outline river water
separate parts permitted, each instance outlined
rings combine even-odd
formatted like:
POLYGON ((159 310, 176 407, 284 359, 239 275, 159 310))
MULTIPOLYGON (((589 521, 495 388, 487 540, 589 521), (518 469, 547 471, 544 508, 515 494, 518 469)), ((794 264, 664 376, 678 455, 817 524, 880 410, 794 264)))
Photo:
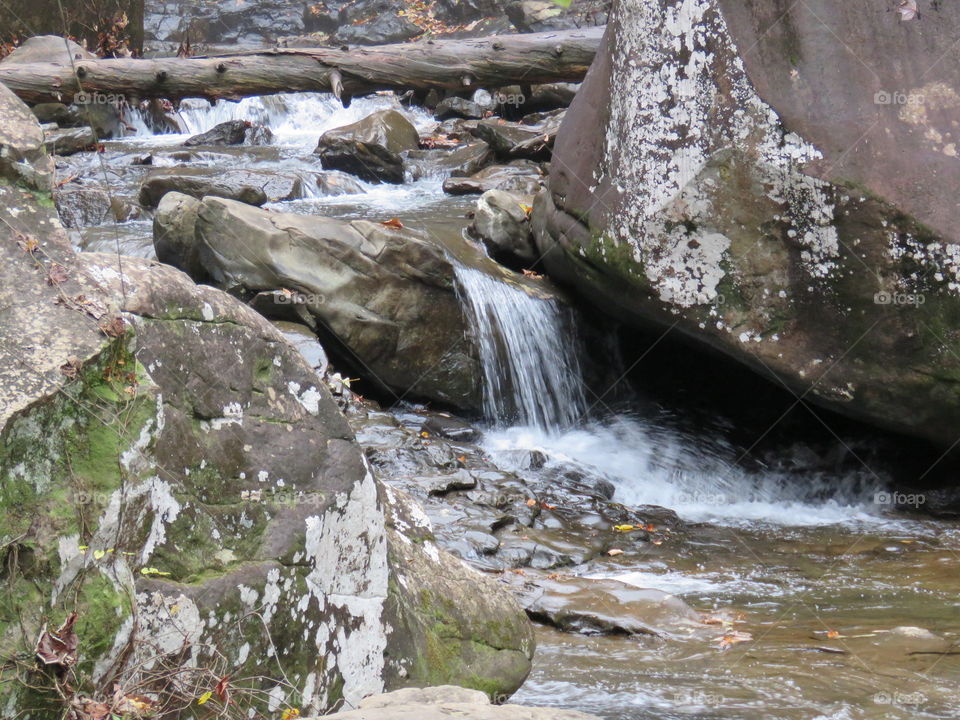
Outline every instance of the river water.
MULTIPOLYGON (((707 432, 692 434, 635 408, 592 406, 580 380, 575 328, 563 310, 467 268, 457 273, 466 312, 480 341, 487 374, 486 423, 481 449, 496 467, 535 479, 560 471, 612 483, 615 501, 629 507, 658 506, 674 510, 687 527, 681 535, 619 554, 597 554, 562 571, 577 578, 615 578, 629 585, 667 591, 717 619, 713 631, 651 635, 584 635, 538 626, 539 646, 532 675, 514 699, 523 703, 581 709, 611 720, 683 718, 818 720, 960 718, 960 527, 956 522, 890 514, 880 493, 882 470, 834 475, 803 466, 803 457, 788 457, 762 471, 740 467, 739 451, 707 432), (519 460, 533 450, 543 453, 544 465, 532 470, 519 460)), ((190 165, 221 169, 239 167, 292 172, 320 170, 311 153, 321 133, 396 103, 389 95, 356 100, 346 111, 330 96, 300 94, 209 106, 198 101, 180 113, 190 135, 228 119, 250 119, 271 126, 277 141, 268 147, 221 148, 193 153, 190 165)), ((269 206, 291 212, 379 220, 398 217, 404 224, 438 233, 461 233, 476 198, 450 198, 441 191, 442 176, 429 176, 403 185, 366 185, 364 195, 307 197, 269 206)), ((134 198, 140 179, 151 168, 131 165, 132 158, 150 152, 155 167, 175 165, 185 135, 154 135, 134 116, 135 136, 107 143, 104 154, 78 156, 61 161, 60 177, 76 174, 134 198)), ((148 219, 81 229, 77 243, 84 249, 152 256, 151 225, 148 219)), ((382 425, 407 422, 408 407, 385 412, 382 425)), ((428 114, 412 113, 422 131, 433 125, 428 114)), ((591 528, 574 529, 583 545, 590 543, 591 528)))

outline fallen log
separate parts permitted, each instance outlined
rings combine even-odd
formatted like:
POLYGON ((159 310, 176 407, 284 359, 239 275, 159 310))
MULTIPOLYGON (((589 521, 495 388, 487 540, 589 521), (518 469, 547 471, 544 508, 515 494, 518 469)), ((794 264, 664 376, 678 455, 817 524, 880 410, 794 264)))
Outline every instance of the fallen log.
POLYGON ((71 66, 55 63, 0 63, 0 81, 27 103, 72 102, 78 93, 134 100, 168 98, 240 99, 247 96, 303 91, 333 92, 343 99, 382 90, 459 90, 582 80, 599 47, 604 27, 587 29, 500 36, 478 39, 427 40, 422 42, 365 47, 275 49, 238 54, 190 58, 76 60, 71 66))

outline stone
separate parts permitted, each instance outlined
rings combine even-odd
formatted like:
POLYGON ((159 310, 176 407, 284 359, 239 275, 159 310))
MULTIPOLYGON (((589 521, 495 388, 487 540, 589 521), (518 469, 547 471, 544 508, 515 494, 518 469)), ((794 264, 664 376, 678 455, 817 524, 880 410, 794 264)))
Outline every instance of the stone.
POLYGON ((407 153, 407 163, 415 179, 434 176, 439 172, 445 172, 452 176, 469 176, 481 171, 494 157, 485 141, 475 141, 451 150, 434 149, 430 150, 412 150, 407 153))
POLYGON ((341 26, 337 31, 335 41, 341 43, 360 45, 378 45, 403 42, 420 36, 425 31, 414 23, 392 11, 377 15, 367 22, 357 25, 350 24, 341 26))
POLYGON ((252 145, 269 145, 273 138, 273 134, 267 127, 242 120, 233 120, 221 123, 206 132, 195 135, 184 141, 183 145, 187 147, 205 146, 252 145))
POLYGON ((366 192, 365 188, 360 184, 354 176, 343 172, 331 170, 315 174, 317 190, 321 195, 328 196, 335 196, 351 194, 361 194, 366 192))
POLYGON ((401 153, 419 148, 419 134, 411 122, 402 114, 394 109, 376 112, 355 123, 328 131, 321 137, 315 152, 319 157, 324 168, 345 171, 370 182, 387 182, 397 184, 404 182, 404 167, 401 153))
POLYGON ((303 180, 297 175, 254 170, 235 169, 226 171, 207 168, 175 167, 151 171, 142 181, 139 195, 140 203, 146 207, 156 207, 165 194, 174 191, 200 198, 211 196, 227 198, 257 206, 272 202, 295 199, 303 197, 303 180))
MULTIPOLYGON (((811 402, 860 421, 948 448, 956 440, 960 403, 953 379, 960 376, 960 348, 953 330, 960 321, 960 267, 955 240, 960 211, 952 189, 960 179, 954 139, 960 111, 953 88, 960 87, 960 60, 945 38, 913 45, 902 34, 905 24, 881 24, 869 44, 847 44, 871 19, 876 7, 867 0, 846 3, 842 15, 826 2, 778 13, 770 2, 742 6, 726 0, 699 0, 686 4, 616 2, 603 47, 566 117, 556 143, 548 191, 535 202, 533 228, 546 272, 625 323, 659 333, 670 326, 701 349, 705 365, 719 351, 811 402), (866 64, 880 77, 896 78, 895 87, 881 89, 855 79, 866 64), (779 29, 768 36, 756 30, 775 18, 779 29), (832 25, 829 38, 815 15, 832 25), (835 68, 828 79, 817 73, 821 67, 835 68)), ((960 8, 943 6, 937 23, 960 22, 960 8)))
POLYGON ((443 100, 435 107, 434 114, 436 119, 442 121, 453 118, 472 119, 482 119, 485 115, 485 109, 474 101, 454 96, 443 100))
POLYGON ((175 244, 182 247, 198 245, 205 272, 226 287, 240 286, 252 292, 289 289, 301 297, 308 312, 347 349, 366 379, 394 397, 423 397, 457 407, 480 408, 480 367, 472 344, 465 339, 466 327, 454 286, 453 269, 442 245, 432 236, 365 221, 347 221, 266 211, 226 199, 207 197, 201 203, 196 224, 187 222, 175 244))
POLYGON ((49 155, 67 156, 85 151, 96 150, 97 136, 90 127, 78 127, 76 128, 56 129, 44 133, 44 146, 49 155))
POLYGON ((530 226, 529 213, 532 208, 533 196, 506 192, 499 190, 490 190, 483 194, 478 201, 470 234, 482 241, 494 259, 510 264, 517 264, 528 267, 535 263, 538 257, 530 226))
POLYGON ((22 102, 4 85, 0 84, 0 179, 49 194, 54 164, 47 154, 44 145, 44 135, 36 118, 22 102))
POLYGON ((477 441, 481 436, 481 432, 460 418, 448 415, 433 414, 423 424, 421 430, 429 435, 437 435, 452 440, 470 443, 477 441))
POLYGON ((543 175, 538 165, 528 160, 519 160, 506 165, 493 165, 485 168, 468 177, 451 177, 443 182, 443 191, 453 195, 482 194, 491 190, 498 190, 529 195, 535 195, 543 185, 543 175))
POLYGON ((193 240, 193 233, 196 225, 200 203, 200 199, 178 192, 168 192, 161 199, 153 220, 154 248, 159 261, 182 270, 196 281, 207 277, 200 258, 198 245, 193 240))

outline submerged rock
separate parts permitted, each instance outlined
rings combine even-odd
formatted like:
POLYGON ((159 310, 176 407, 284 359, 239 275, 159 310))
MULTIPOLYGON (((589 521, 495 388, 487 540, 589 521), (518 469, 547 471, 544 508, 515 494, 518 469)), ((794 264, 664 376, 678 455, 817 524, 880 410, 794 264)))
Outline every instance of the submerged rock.
MULTIPOLYGON (((382 389, 400 397, 421 397, 464 408, 480 407, 480 368, 471 343, 466 338, 466 327, 454 286, 454 272, 443 247, 428 236, 406 229, 363 221, 346 222, 332 219, 271 212, 224 199, 207 197, 199 204, 196 221, 185 215, 182 221, 164 212, 157 212, 157 227, 167 227, 175 238, 158 236, 154 239, 181 248, 197 247, 205 272, 227 286, 238 286, 254 292, 286 289, 302 297, 306 310, 359 364, 358 371, 382 389)), ((180 250, 171 259, 184 256, 180 250)))
POLYGON ((387 182, 397 184, 404 182, 404 167, 401 153, 419 148, 419 134, 413 124, 397 110, 385 110, 374 113, 355 123, 328 131, 321 137, 315 152, 320 158, 324 168, 344 171, 371 182, 387 182))
MULTIPOLYGON (((960 175, 953 134, 960 119, 960 104, 954 101, 960 66, 947 38, 934 33, 929 43, 912 43, 904 33, 907 23, 876 23, 873 2, 855 0, 831 20, 833 32, 799 8, 789 9, 770 35, 759 31, 774 11, 771 2, 742 6, 723 0, 699 0, 683 3, 617 1, 605 43, 569 112, 556 145, 548 192, 538 197, 533 224, 546 269, 554 277, 577 287, 603 311, 642 328, 671 328, 782 382, 798 395, 858 419, 946 446, 956 441, 960 402, 954 379, 960 374, 960 349, 954 329, 960 322, 960 269, 956 239, 958 206, 952 189, 960 175), (888 92, 858 78, 864 63, 892 84, 888 92), (876 28, 870 43, 844 43, 866 25, 876 28), (838 69, 827 78, 818 71, 824 66, 838 69)), ((937 22, 960 21, 956 6, 942 7, 937 22)))

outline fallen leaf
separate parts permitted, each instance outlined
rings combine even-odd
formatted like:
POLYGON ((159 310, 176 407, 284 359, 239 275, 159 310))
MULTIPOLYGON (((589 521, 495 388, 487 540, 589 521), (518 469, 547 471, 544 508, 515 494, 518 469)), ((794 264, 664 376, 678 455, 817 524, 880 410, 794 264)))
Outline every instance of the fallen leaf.
POLYGON ((829 639, 836 639, 841 637, 840 633, 838 631, 834 630, 829 630, 825 636, 829 639))
POLYGON ((718 645, 719 649, 724 650, 735 644, 752 640, 752 635, 749 633, 738 631, 731 631, 722 636, 718 641, 718 645))
POLYGON ((106 554, 107 553, 103 550, 98 550, 94 551, 94 558, 97 560, 102 559, 106 554))
POLYGON ((77 377, 82 366, 80 359, 74 356, 70 356, 67 361, 60 368, 61 374, 70 379, 73 379, 77 377))
POLYGON ((618 532, 628 532, 638 529, 633 525, 626 524, 614 526, 614 530, 618 532))
POLYGON ((39 247, 39 242, 35 236, 26 234, 17 234, 17 244, 20 249, 31 254, 35 252, 39 247))
POLYGON ((300 717, 300 710, 296 708, 288 708, 284 710, 280 720, 294 720, 300 717))
POLYGON ((69 614, 61 627, 55 631, 49 631, 44 627, 38 639, 35 650, 36 659, 45 665, 58 666, 61 673, 74 664, 77 659, 76 654, 78 638, 74 630, 74 626, 79 614, 75 612, 69 614))
POLYGON ((215 688, 215 692, 220 700, 224 705, 228 705, 230 701, 229 690, 229 677, 224 675, 218 682, 215 688))
POLYGON ((109 337, 116 338, 122 337, 126 331, 126 322, 121 316, 117 315, 110 319, 101 322, 99 327, 103 333, 109 337))
POLYGON ((213 691, 207 691, 200 696, 197 700, 197 704, 202 705, 209 701, 213 695, 213 691))
POLYGON ((391 219, 383 222, 381 224, 386 227, 394 229, 403 229, 404 226, 400 220, 396 218, 391 219))
POLYGON ((607 551, 608 556, 616 556, 621 555, 625 552, 621 549, 617 549, 615 548, 607 551))
POLYGON ((529 507, 533 507, 537 505, 537 501, 535 499, 531 498, 526 501, 526 505, 529 507))

